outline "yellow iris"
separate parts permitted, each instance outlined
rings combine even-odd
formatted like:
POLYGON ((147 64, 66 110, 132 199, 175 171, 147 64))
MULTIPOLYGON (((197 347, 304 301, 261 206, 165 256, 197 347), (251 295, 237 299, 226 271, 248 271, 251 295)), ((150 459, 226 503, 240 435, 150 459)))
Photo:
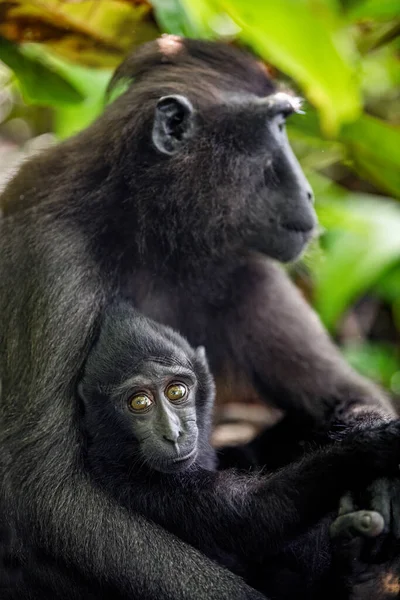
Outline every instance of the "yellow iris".
POLYGON ((148 408, 153 404, 152 399, 148 396, 144 394, 137 394, 137 395, 133 397, 130 401, 130 408, 136 411, 142 411, 148 408))
POLYGON ((181 383, 175 383, 168 386, 165 391, 165 394, 170 401, 173 402, 179 401, 183 399, 186 395, 187 394, 187 390, 186 386, 181 383))

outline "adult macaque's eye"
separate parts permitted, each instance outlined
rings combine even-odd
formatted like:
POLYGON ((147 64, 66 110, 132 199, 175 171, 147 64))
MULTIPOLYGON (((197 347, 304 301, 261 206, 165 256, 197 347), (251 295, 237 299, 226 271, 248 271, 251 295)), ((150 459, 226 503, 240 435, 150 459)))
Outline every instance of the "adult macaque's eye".
POLYGON ((187 388, 184 384, 180 383, 172 383, 166 388, 165 393, 166 397, 172 402, 178 402, 183 400, 187 394, 187 388))
POLYGON ((278 117, 278 127, 280 131, 284 131, 286 123, 286 119, 296 112, 292 105, 288 103, 287 105, 283 106, 278 117))
POLYGON ((141 393, 134 396, 129 400, 129 406, 132 411, 137 412, 141 412, 145 411, 150 408, 153 403, 153 401, 151 397, 145 394, 141 393))
POLYGON ((281 114, 281 115, 285 120, 297 111, 295 109, 291 104, 288 103, 282 107, 281 114))

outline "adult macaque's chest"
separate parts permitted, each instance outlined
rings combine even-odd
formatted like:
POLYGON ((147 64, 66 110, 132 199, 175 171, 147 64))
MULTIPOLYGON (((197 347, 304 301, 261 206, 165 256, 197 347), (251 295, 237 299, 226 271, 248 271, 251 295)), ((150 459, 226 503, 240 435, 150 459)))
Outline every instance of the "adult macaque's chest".
POLYGON ((204 286, 192 278, 190 282, 181 281, 177 276, 161 276, 144 269, 136 271, 123 287, 122 292, 123 297, 127 299, 147 317, 171 327, 186 337, 193 346, 208 345, 210 336, 215 332, 215 328, 224 329, 223 314, 221 310, 221 319, 217 319, 213 313, 212 301, 204 291, 204 286))

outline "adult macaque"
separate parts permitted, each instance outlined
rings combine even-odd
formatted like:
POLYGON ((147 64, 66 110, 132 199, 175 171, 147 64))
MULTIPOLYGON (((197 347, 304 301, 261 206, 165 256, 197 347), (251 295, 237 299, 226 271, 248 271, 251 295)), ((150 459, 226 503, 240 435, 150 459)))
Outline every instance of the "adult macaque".
MULTIPOLYGON (((166 37, 145 46, 122 64, 115 76, 135 81, 87 130, 26 162, 4 191, 0 201, 3 216, 0 222, 0 376, 3 386, 0 414, 0 444, 9 458, 1 472, 7 517, 16 524, 19 539, 51 559, 58 568, 73 572, 91 585, 109 586, 123 598, 145 600, 258 599, 260 594, 183 542, 141 516, 132 514, 93 483, 80 460, 82 448, 76 383, 107 307, 114 300, 127 299, 142 313, 181 332, 193 346, 205 345, 219 393, 240 396, 253 392, 302 417, 303 423, 343 423, 349 427, 363 421, 371 431, 362 435, 366 455, 379 448, 376 461, 391 473, 397 425, 381 425, 395 413, 381 392, 347 366, 312 311, 273 259, 288 261, 297 258, 313 234, 316 222, 311 190, 289 146, 284 129, 285 118, 298 109, 296 100, 277 92, 264 70, 252 57, 224 44, 166 37), (171 564, 180 564, 180 577, 171 577, 171 564)), ((73 593, 54 584, 60 598, 88 598, 87 589, 73 593)), ((17 600, 44 598, 38 581, 17 600)), ((363 470, 362 463, 349 461, 355 479, 363 470)), ((379 496, 385 506, 391 498, 379 496)))

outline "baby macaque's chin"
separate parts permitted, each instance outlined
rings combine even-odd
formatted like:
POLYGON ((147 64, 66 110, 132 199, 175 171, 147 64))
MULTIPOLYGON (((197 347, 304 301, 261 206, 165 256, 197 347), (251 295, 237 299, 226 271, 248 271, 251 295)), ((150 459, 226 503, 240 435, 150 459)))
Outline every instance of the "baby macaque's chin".
POLYGON ((182 472, 186 470, 194 463, 198 455, 197 446, 190 451, 182 454, 182 455, 174 457, 167 457, 160 455, 159 459, 153 456, 151 461, 147 461, 149 465, 153 469, 163 473, 177 473, 182 472))

